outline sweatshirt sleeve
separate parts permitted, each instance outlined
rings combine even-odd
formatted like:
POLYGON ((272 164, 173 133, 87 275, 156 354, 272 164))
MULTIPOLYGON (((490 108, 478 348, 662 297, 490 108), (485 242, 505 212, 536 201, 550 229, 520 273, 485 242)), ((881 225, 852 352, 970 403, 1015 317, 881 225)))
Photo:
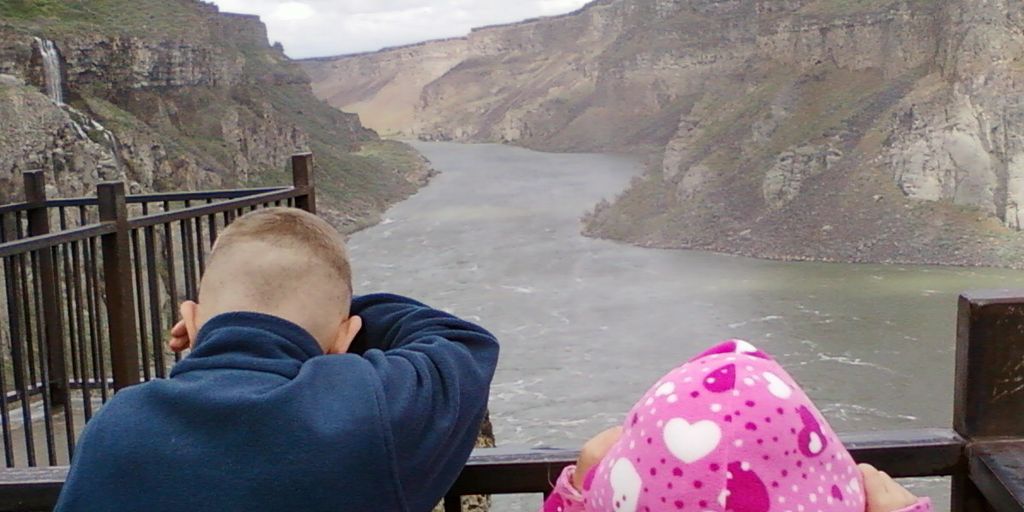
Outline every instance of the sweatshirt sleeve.
POLYGON ((488 402, 490 384, 495 371, 499 351, 496 338, 481 327, 410 299, 394 295, 378 294, 353 299, 352 314, 362 316, 364 327, 353 343, 353 352, 359 354, 371 364, 381 381, 384 397, 382 406, 385 419, 390 427, 400 486, 410 510, 431 510, 458 477, 473 449, 488 402))
POLYGON ((575 471, 576 465, 569 465, 563 470, 554 487, 551 494, 544 502, 540 512, 585 512, 583 497, 579 491, 573 486, 571 481, 575 471))
POLYGON ((917 503, 906 508, 899 510, 895 512, 932 512, 933 508, 930 498, 920 498, 917 503))

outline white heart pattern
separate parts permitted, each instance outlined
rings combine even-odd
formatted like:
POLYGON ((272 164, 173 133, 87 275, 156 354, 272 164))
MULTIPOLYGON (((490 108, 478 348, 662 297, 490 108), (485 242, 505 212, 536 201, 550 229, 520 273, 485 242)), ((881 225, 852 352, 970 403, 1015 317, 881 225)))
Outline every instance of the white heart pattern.
POLYGON ((782 381, 782 379, 770 372, 764 372, 763 376, 769 384, 768 389, 771 394, 781 399, 788 399, 792 394, 792 390, 789 385, 782 381))
POLYGON ((665 425, 663 432, 664 441, 670 452, 677 458, 688 464, 698 461, 711 453, 718 447, 722 435, 720 427, 714 422, 707 420, 699 421, 692 424, 681 418, 674 418, 665 425))
POLYGON ((657 388, 655 392, 655 397, 666 396, 664 395, 669 395, 675 391, 675 384, 672 382, 666 382, 657 388))
POLYGON ((815 455, 820 454, 823 449, 823 444, 821 438, 817 432, 811 432, 809 436, 810 442, 809 440, 808 447, 809 451, 815 455))
POLYGON ((753 353, 759 351, 756 347, 750 343, 744 340, 735 340, 736 346, 735 352, 740 353, 753 353))
POLYGON ((617 512, 636 512, 640 493, 643 483, 641 477, 631 462, 625 458, 620 458, 613 463, 610 473, 610 483, 612 488, 614 505, 617 512))

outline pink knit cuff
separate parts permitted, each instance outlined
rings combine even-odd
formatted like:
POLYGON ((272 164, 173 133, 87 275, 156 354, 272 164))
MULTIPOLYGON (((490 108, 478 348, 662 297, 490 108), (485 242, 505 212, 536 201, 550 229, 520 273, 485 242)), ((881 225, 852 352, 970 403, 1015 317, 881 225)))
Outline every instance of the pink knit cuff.
POLYGON ((917 503, 906 508, 899 510, 895 512, 930 512, 933 510, 932 505, 930 498, 920 498, 917 503))
POLYGON ((573 486, 572 481, 576 467, 575 465, 570 465, 563 470, 555 484, 551 494, 543 505, 541 512, 582 512, 584 509, 582 494, 573 486))
POLYGON ((583 503, 583 497, 580 491, 576 489, 572 482, 575 474, 576 465, 570 465, 564 468, 557 481, 553 492, 560 494, 564 499, 574 502, 583 503))

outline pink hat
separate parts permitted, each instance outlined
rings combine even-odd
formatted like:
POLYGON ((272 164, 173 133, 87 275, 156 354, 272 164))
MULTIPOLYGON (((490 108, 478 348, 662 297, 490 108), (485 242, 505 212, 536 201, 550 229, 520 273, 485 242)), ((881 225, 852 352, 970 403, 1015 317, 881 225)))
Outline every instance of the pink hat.
POLYGON ((586 510, 615 512, 712 511, 739 512, 864 512, 865 502, 860 474, 852 458, 809 398, 779 364, 747 342, 734 340, 719 345, 665 375, 636 404, 626 418, 623 435, 599 465, 586 478, 583 492, 586 510))

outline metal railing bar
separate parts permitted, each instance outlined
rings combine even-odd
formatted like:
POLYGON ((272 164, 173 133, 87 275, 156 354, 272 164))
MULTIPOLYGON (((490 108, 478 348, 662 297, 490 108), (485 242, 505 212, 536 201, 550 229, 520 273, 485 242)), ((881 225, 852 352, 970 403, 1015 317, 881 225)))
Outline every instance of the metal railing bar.
MULTIPOLYGON (((77 363, 79 367, 77 378, 84 381, 87 375, 86 340, 87 332, 84 317, 86 311, 95 316, 95 311, 88 309, 84 303, 82 281, 84 277, 81 266, 83 255, 81 240, 71 243, 72 271, 74 275, 73 288, 74 299, 78 310, 76 315, 74 328, 78 333, 77 363)), ((92 413, 91 395, 89 387, 81 387, 84 418, 86 422, 91 419, 92 413)))
MULTIPOLYGON (((170 322, 173 327, 178 317, 179 296, 177 282, 175 255, 173 248, 173 229, 171 223, 164 223, 163 228, 164 255, 167 271, 168 296, 169 298, 168 305, 170 322)), ((174 362, 179 361, 181 357, 179 353, 174 353, 174 362)), ((161 351, 160 360, 163 365, 163 355, 161 351)))
POLYGON ((40 276, 40 267, 38 250, 30 253, 31 266, 34 278, 33 280, 35 300, 35 322, 38 345, 39 369, 43 387, 42 398, 44 423, 45 447, 49 466, 57 465, 53 422, 49 419, 53 417, 52 408, 52 391, 49 366, 47 362, 48 358, 48 348, 44 334, 44 315, 42 303, 42 286, 40 276))
POLYGON ((205 191, 164 193, 129 195, 126 196, 126 202, 130 204, 143 203, 174 202, 188 200, 233 199, 291 189, 290 185, 280 187, 264 187, 240 189, 232 189, 205 191))
POLYGON ((142 274, 143 257, 141 253, 140 230, 134 229, 130 231, 130 255, 128 264, 134 280, 134 284, 137 333, 139 339, 135 341, 140 345, 140 353, 142 364, 143 377, 145 381, 151 380, 152 376, 148 362, 149 358, 148 330, 146 314, 146 300, 142 274))
MULTIPOLYGON (((134 204, 169 201, 176 202, 187 200, 226 199, 232 199, 270 192, 279 191, 291 187, 258 187, 256 188, 215 190, 207 191, 198 191, 159 193, 137 194, 124 196, 127 204, 134 204)), ((46 207, 52 208, 69 207, 98 206, 98 199, 92 195, 83 197, 63 198, 48 199, 45 203, 46 207)), ((0 206, 0 213, 18 212, 28 209, 30 205, 24 201, 0 206)))
POLYGON ((166 370, 164 366, 164 359, 161 336, 166 332, 162 324, 160 310, 160 297, 158 267, 159 263, 156 245, 156 226, 144 227, 144 249, 146 257, 148 299, 149 303, 149 314, 150 330, 153 334, 152 339, 152 347, 153 361, 146 361, 147 368, 153 363, 156 377, 161 378, 166 377, 166 370))
POLYGON ((20 213, 28 208, 28 202, 18 202, 2 205, 0 205, 0 214, 15 213, 20 213))
MULTIPOLYGON (((15 301, 20 307, 20 323, 23 330, 19 342, 22 349, 21 354, 27 357, 22 384, 23 397, 27 397, 27 387, 30 382, 35 382, 36 378, 34 368, 34 355, 32 337, 31 305, 28 290, 25 253, 20 253, 15 260, 19 276, 20 300, 15 301)), ((36 466, 36 458, 31 408, 23 408, 23 419, 25 427, 25 442, 29 466, 36 466)))
POLYGON ((49 234, 25 238, 5 243, 0 245, 0 258, 45 249, 59 245, 100 236, 114 232, 117 228, 110 223, 100 223, 49 234))
POLYGON ((129 219, 129 227, 138 228, 178 221, 186 221, 201 216, 218 213, 229 208, 239 208, 252 207, 282 199, 302 195, 303 191, 288 187, 281 189, 217 203, 194 206, 189 206, 185 208, 129 219))
MULTIPOLYGON (((87 289, 91 285, 91 292, 87 298, 90 311, 94 311, 90 323, 91 351, 93 370, 93 379, 98 379, 102 382, 107 382, 102 337, 105 331, 102 324, 103 318, 100 311, 101 302, 99 287, 100 280, 99 275, 99 258, 101 253, 98 244, 98 238, 89 238, 87 242, 88 251, 87 278, 87 289)), ((107 386, 100 386, 102 403, 106 403, 108 396, 107 386)))

